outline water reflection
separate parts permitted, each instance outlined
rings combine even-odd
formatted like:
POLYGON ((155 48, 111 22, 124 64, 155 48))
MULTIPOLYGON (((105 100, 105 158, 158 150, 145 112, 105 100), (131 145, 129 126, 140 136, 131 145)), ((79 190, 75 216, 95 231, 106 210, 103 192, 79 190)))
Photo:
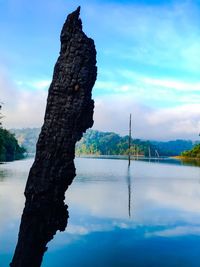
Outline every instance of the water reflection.
MULTIPOLYGON (((67 225, 68 217, 68 213, 67 206, 64 202, 64 194, 65 190, 70 183, 69 179, 63 179, 61 184, 54 182, 51 180, 48 185, 49 187, 47 191, 47 189, 41 190, 42 187, 40 188, 41 177, 35 176, 32 183, 29 187, 30 193, 27 189, 27 184, 25 190, 26 198, 25 205, 22 216, 20 226, 18 240, 14 255, 10 266, 15 267, 39 267, 41 266, 44 253, 47 249, 47 243, 52 239, 55 234, 57 230, 64 231, 67 225)), ((34 171, 32 167, 30 171, 34 171)), ((29 178, 27 183, 30 182, 29 178)), ((44 185, 46 183, 43 181, 44 185)), ((30 179, 30 172, 29 177, 30 179)))
MULTIPOLYGON (((45 255, 42 263, 42 267, 57 267, 70 266, 89 267, 94 266, 137 267, 156 266, 173 267, 177 266, 186 267, 199 267, 200 257, 199 249, 200 245, 200 169, 195 167, 185 165, 152 163, 139 161, 132 161, 129 170, 127 161, 102 159, 76 159, 77 176, 67 192, 66 200, 69 205, 70 220, 65 231, 55 235, 53 240, 48 245, 48 251, 45 255)), ((2 166, 7 172, 8 176, 0 184, 0 197, 1 201, 0 218, 0 241, 1 245, 0 256, 0 267, 7 267, 11 259, 16 241, 20 212, 24 203, 23 190, 29 167, 25 167, 28 162, 23 161, 2 166)), ((53 224, 49 233, 45 232, 45 225, 51 225, 54 216, 61 216, 63 221, 58 225, 63 225, 63 231, 68 216, 66 209, 58 213, 66 215, 56 215, 57 207, 54 211, 46 210, 36 214, 34 221, 41 220, 40 225, 28 227, 44 233, 42 240, 43 244, 39 251, 44 252, 46 246, 45 242, 51 238, 56 231, 53 224)), ((33 238, 33 234, 29 234, 29 238, 33 238)))
POLYGON ((5 179, 8 175, 8 171, 3 168, 4 164, 0 163, 0 182, 4 181, 5 179))
POLYGON ((146 158, 142 158, 137 160, 151 163, 170 164, 175 165, 189 166, 193 166, 200 167, 200 160, 196 159, 192 159, 176 158, 157 158, 153 159, 149 158, 148 160, 148 158, 144 159, 146 158))
POLYGON ((22 216, 19 235, 17 246, 15 252, 12 263, 9 265, 13 267, 18 266, 38 267, 41 266, 42 261, 44 253, 47 249, 47 243, 52 239, 55 234, 57 230, 64 231, 67 225, 68 217, 68 211, 66 206, 63 201, 59 202, 47 201, 45 198, 42 203, 35 201, 35 203, 32 203, 30 207, 26 205, 22 216))
POLYGON ((128 213, 130 219, 131 217, 131 183, 130 168, 130 164, 128 164, 127 174, 127 178, 128 192, 128 213))
POLYGON ((1 170, 0 171, 0 182, 2 182, 6 177, 6 172, 1 170))
POLYGON ((193 166, 200 167, 200 160, 196 159, 183 159, 185 158, 181 159, 182 164, 186 166, 193 166))

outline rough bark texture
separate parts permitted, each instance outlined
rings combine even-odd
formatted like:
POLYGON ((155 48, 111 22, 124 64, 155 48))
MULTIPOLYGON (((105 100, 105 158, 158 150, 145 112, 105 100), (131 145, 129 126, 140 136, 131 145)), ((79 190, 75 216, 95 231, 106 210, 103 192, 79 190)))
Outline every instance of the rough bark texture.
POLYGON ((82 133, 88 128, 93 125, 93 114, 94 102, 91 98, 91 92, 95 82, 97 73, 96 60, 96 52, 93 40, 87 37, 82 30, 82 23, 79 18, 80 6, 77 10, 69 14, 61 32, 61 48, 60 55, 55 66, 52 82, 50 86, 44 122, 38 141, 37 146, 35 160, 31 168, 25 190, 25 194, 26 200, 21 222, 18 242, 12 262, 9 266, 16 267, 36 267, 41 265, 43 255, 46 249, 47 242, 52 239, 57 230, 64 230, 67 224, 68 213, 64 201, 65 192, 75 176, 74 155, 75 157, 75 143, 82 137, 82 133))

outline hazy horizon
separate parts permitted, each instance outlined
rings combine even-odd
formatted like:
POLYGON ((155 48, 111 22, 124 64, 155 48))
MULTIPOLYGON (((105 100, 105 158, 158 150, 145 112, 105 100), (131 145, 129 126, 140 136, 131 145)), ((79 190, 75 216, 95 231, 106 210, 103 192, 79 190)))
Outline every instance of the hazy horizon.
MULTIPOLYGON (((200 143, 200 140, 196 139, 197 140, 187 139, 179 139, 181 138, 177 139, 143 139, 136 136, 133 136, 132 134, 132 139, 140 139, 142 141, 148 141, 155 142, 153 141, 158 142, 156 141, 161 142, 175 141, 179 140, 188 141, 197 142, 199 141, 200 143)), ((127 130, 127 134, 122 135, 116 132, 112 131, 100 131, 96 129, 94 129, 93 127, 88 129, 87 130, 86 132, 90 130, 97 131, 105 133, 113 133, 117 134, 122 137, 127 136, 129 136, 129 134, 127 130)), ((24 130, 31 129, 29 130, 39 129, 40 131, 41 127, 24 127, 20 128, 8 128, 8 130, 24 130)))

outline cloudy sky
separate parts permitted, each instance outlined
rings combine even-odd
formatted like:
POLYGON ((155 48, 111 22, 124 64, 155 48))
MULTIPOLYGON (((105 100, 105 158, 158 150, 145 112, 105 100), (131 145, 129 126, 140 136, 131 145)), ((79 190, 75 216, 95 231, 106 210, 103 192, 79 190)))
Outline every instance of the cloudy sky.
POLYGON ((69 1, 65 0, 36 0, 32 1, 20 0, 0 0, 0 27, 1 31, 0 54, 0 100, 4 103, 2 111, 5 116, 3 122, 4 126, 9 128, 38 127, 42 125, 49 83, 52 77, 53 67, 58 56, 60 47, 59 38, 60 32, 67 15, 81 4, 81 16, 83 23, 83 28, 87 35, 95 40, 98 56, 98 79, 92 94, 95 101, 94 129, 106 131, 114 131, 123 135, 127 134, 129 114, 132 113, 133 119, 133 135, 138 138, 163 140, 180 138, 198 140, 200 128, 200 2, 193 0, 120 0, 92 0, 69 1))

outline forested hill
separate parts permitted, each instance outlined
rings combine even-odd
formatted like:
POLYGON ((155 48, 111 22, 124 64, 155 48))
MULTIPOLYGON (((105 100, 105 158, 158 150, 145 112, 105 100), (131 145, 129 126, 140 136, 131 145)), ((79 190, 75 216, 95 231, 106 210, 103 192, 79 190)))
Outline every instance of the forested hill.
POLYGON ((154 146, 158 150, 160 155, 167 156, 177 156, 181 154, 184 151, 192 149, 192 147, 197 143, 190 140, 173 140, 171 141, 162 142, 158 141, 153 141, 151 142, 154 146))
POLYGON ((0 162, 11 161, 23 158, 25 150, 23 147, 20 147, 16 139, 12 133, 7 130, 0 127, 0 162))
POLYGON ((181 156, 187 158, 191 158, 200 159, 200 144, 198 144, 194 146, 191 150, 185 151, 182 153, 181 152, 181 156))
MULTIPOLYGON (((76 152, 78 154, 86 154, 109 155, 128 155, 128 143, 129 137, 127 136, 122 137, 115 133, 109 132, 101 132, 93 130, 88 130, 84 135, 82 139, 77 143, 76 152)), ((156 150, 160 156, 173 156, 180 155, 184 151, 192 148, 193 145, 192 141, 184 140, 179 140, 163 142, 155 141, 146 141, 138 139, 131 139, 131 154, 133 155, 137 154, 142 155, 149 156, 149 149, 152 157, 156 156, 156 150)))
MULTIPOLYGON (((126 136, 122 137, 115 133, 109 132, 101 132, 93 130, 89 130, 84 134, 82 139, 77 143, 76 150, 76 154, 85 154, 108 155, 127 155, 129 150, 128 148, 129 138, 130 137, 126 136)), ((131 145, 131 153, 132 155, 137 154, 144 155, 148 155, 149 148, 150 146, 153 150, 153 147, 149 141, 142 141, 138 139, 133 140, 132 138, 131 145)))
MULTIPOLYGON (((121 137, 121 136, 115 133, 111 132, 102 132, 90 129, 84 134, 82 139, 77 143, 76 148, 76 154, 79 155, 87 154, 106 155, 126 155, 128 152, 128 136, 121 137)), ((137 154, 149 156, 149 147, 151 152, 151 156, 155 156, 155 150, 157 150, 160 156, 174 156, 179 155, 186 150, 190 150, 193 146, 192 141, 186 140, 178 140, 165 142, 153 141, 146 141, 138 139, 132 139, 131 144, 131 155, 137 154)), ((21 145, 25 147, 29 153, 35 153, 36 141, 37 141, 40 130, 39 128, 28 128, 24 129, 12 129, 12 131, 15 135, 21 145)))

